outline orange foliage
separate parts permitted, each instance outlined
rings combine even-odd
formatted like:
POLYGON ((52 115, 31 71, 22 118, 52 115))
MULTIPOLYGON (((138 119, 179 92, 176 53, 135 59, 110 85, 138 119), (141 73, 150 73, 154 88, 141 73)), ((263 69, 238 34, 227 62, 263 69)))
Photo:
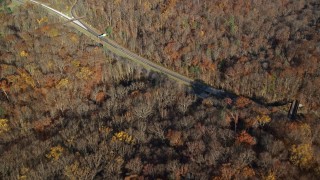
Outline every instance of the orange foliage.
POLYGON ((146 0, 143 4, 143 7, 144 11, 149 11, 151 8, 151 3, 147 1, 146 0))
POLYGON ((169 140, 170 141, 170 145, 174 146, 178 146, 183 144, 182 139, 181 140, 182 133, 179 131, 169 130, 167 136, 167 137, 169 140))
POLYGON ((227 6, 226 2, 222 1, 218 1, 216 4, 217 7, 218 5, 218 9, 220 9, 224 11, 227 9, 228 5, 227 6))
POLYGON ((131 91, 130 95, 132 98, 137 97, 140 93, 140 91, 138 90, 136 90, 132 92, 131 91))
POLYGON ((3 78, 4 79, 0 79, 0 89, 1 89, 6 92, 8 92, 10 89, 10 84, 7 79, 3 78))
POLYGON ((177 172, 177 174, 176 172, 177 178, 175 179, 179 179, 181 175, 184 176, 189 170, 189 165, 187 164, 185 164, 181 166, 177 172))
POLYGON ((48 89, 46 88, 42 88, 44 87, 35 89, 35 92, 39 94, 40 96, 40 94, 44 96, 46 96, 48 93, 48 89))
POLYGON ((105 93, 104 92, 101 92, 97 93, 97 94, 95 98, 96 101, 98 102, 102 102, 105 98, 105 93))
POLYGON ((299 123, 297 122, 292 122, 290 123, 289 123, 288 127, 287 127, 289 131, 291 131, 297 129, 298 129, 299 125, 299 123))
POLYGON ((244 143, 250 145, 255 145, 256 143, 256 141, 254 137, 253 137, 248 133, 244 130, 237 136, 236 141, 239 143, 244 143))
POLYGON ((203 55, 201 64, 200 65, 201 69, 204 70, 204 69, 206 70, 215 71, 217 68, 215 63, 210 62, 210 60, 204 55, 203 55))
POLYGON ((208 69, 212 71, 215 71, 217 68, 217 64, 215 63, 211 63, 208 65, 208 69))
POLYGON ((56 83, 56 79, 53 77, 48 76, 50 77, 45 77, 46 80, 45 81, 46 85, 45 83, 45 87, 50 88, 54 87, 56 83))
POLYGON ((241 56, 238 60, 239 62, 244 63, 248 61, 248 57, 245 56, 241 56))
POLYGON ((243 176, 246 180, 247 179, 251 177, 255 176, 255 172, 252 168, 248 167, 246 167, 242 169, 241 172, 242 178, 243 176))
MULTIPOLYGON (((250 38, 247 36, 242 36, 241 43, 243 49, 246 50, 250 47, 250 38)), ((247 62, 248 60, 248 58, 246 57, 242 57, 238 60, 241 62, 247 62)))
POLYGON ((310 140, 312 136, 312 131, 310 125, 306 123, 293 122, 289 124, 287 128, 286 128, 288 133, 300 135, 298 136, 302 138, 305 138, 305 140, 310 140))
POLYGON ((191 62, 192 67, 193 66, 197 66, 199 63, 200 62, 198 57, 195 57, 191 62))
POLYGON ((202 102, 203 105, 207 107, 212 107, 213 105, 213 104, 212 100, 208 99, 204 99, 202 102))
POLYGON ((175 47, 176 43, 175 42, 171 42, 167 44, 164 50, 170 57, 169 59, 173 61, 180 59, 181 55, 179 52, 175 51, 174 45, 175 47))
POLYGON ((251 103, 251 99, 250 101, 249 99, 242 96, 238 97, 240 98, 237 98, 235 103, 236 107, 240 108, 244 108, 245 107, 251 103))
POLYGON ((43 27, 39 28, 40 32, 45 32, 49 31, 51 27, 48 25, 44 25, 46 26, 41 26, 43 27))
POLYGON ((266 175, 264 179, 267 180, 276 180, 276 176, 274 172, 269 172, 267 176, 266 175))
POLYGON ((128 176, 127 176, 123 179, 126 180, 139 180, 144 178, 137 176, 139 175, 130 175, 128 176))
POLYGON ((226 114, 225 117, 225 119, 224 119, 227 125, 228 124, 229 125, 232 121, 232 117, 228 114, 226 114))
POLYGON ((226 180, 231 180, 235 173, 235 169, 233 167, 232 168, 230 163, 229 163, 225 164, 223 164, 220 170, 221 174, 221 178, 216 178, 220 180, 220 179, 223 180, 221 179, 226 180))
POLYGON ((36 131, 40 132, 44 131, 45 128, 49 127, 52 121, 50 121, 52 120, 48 118, 44 120, 40 120, 33 122, 33 127, 36 131))

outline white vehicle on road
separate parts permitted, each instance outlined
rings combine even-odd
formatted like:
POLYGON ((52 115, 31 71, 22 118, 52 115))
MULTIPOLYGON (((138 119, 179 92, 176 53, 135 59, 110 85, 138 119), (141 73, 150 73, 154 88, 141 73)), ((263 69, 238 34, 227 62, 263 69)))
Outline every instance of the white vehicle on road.
POLYGON ((104 33, 99 35, 96 37, 101 38, 107 36, 107 35, 108 34, 104 33))

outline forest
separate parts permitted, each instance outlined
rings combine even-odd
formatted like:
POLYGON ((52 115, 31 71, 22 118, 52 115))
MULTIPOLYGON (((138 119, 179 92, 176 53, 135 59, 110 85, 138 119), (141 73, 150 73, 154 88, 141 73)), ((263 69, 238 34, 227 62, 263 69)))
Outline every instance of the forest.
MULTIPOLYGON (((320 178, 320 144, 319 103, 320 64, 319 28, 320 4, 316 0, 248 1, 181 0, 127 1, 121 0, 99 1, 91 0, 85 1, 79 0, 76 7, 79 16, 85 16, 84 21, 105 32, 114 40, 133 51, 168 68, 190 77, 237 94, 237 98, 197 97, 190 88, 180 84, 159 73, 148 70, 116 55, 76 30, 62 19, 57 18, 40 7, 30 3, 12 6, 11 1, 0 1, 0 179, 143 179, 212 179, 216 180, 247 179, 306 179, 311 180, 320 178), (252 101, 252 97, 259 97, 266 102, 285 101, 299 98, 304 107, 299 109, 297 120, 288 120, 287 115, 289 106, 268 106, 252 101)), ((66 1, 64 5, 52 2, 52 6, 66 12, 74 2, 66 1)))
POLYGON ((308 111, 313 112, 317 111, 320 105, 320 89, 313 85, 319 83, 320 65, 319 35, 320 11, 320 4, 318 0, 225 0, 155 0, 151 1, 143 0, 136 1, 118 0, 105 1, 93 0, 79 0, 76 7, 78 15, 86 17, 85 21, 102 31, 110 32, 110 37, 119 43, 142 56, 180 73, 193 78, 200 79, 213 86, 222 88, 235 93, 250 97, 256 96, 268 102, 283 101, 298 98, 307 106, 308 111))

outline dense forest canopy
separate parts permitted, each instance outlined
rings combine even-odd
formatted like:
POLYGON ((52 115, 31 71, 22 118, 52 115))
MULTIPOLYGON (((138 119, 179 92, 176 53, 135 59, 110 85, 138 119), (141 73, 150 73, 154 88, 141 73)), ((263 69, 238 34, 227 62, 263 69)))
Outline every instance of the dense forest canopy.
MULTIPOLYGON (((39 6, 28 3, 17 6, 8 1, 0 1, 0 179, 213 179, 217 180, 234 179, 320 179, 320 157, 319 90, 317 86, 320 80, 319 59, 319 2, 312 0, 255 1, 163 0, 148 1, 144 0, 136 1, 113 0, 107 1, 78 1, 76 7, 79 16, 85 15, 85 21, 108 34, 111 38, 139 54, 180 73, 238 94, 238 98, 224 98, 210 97, 203 99, 196 97, 190 89, 158 73, 147 70, 125 59, 118 57, 104 47, 77 31, 63 20, 57 18, 39 6), (299 110, 298 119, 293 121, 287 119, 288 106, 265 106, 249 100, 254 96, 258 96, 269 102, 286 99, 299 99, 305 107, 299 110)), ((50 5, 64 12, 69 11, 74 2, 54 1, 50 5)))
POLYGON ((200 79, 216 87, 220 87, 236 93, 251 97, 260 97, 270 102, 299 98, 309 111, 317 111, 320 104, 319 88, 312 84, 319 84, 320 64, 319 36, 320 10, 319 0, 254 0, 249 1, 239 0, 159 0, 149 1, 145 0, 135 1, 120 0, 104 1, 93 0, 87 1, 79 0, 76 7, 78 15, 85 16, 88 22, 102 31, 108 31, 112 30, 111 37, 128 48, 155 62, 159 63, 173 70, 190 77, 200 79))

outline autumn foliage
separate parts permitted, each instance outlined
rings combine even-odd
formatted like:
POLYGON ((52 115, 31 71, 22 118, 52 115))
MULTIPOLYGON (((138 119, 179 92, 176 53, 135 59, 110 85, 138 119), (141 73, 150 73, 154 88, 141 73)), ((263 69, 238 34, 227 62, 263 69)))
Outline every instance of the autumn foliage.
POLYGON ((55 160, 58 160, 62 154, 64 150, 64 148, 59 145, 57 146, 53 146, 55 147, 50 148, 50 152, 46 155, 47 158, 55 160))
POLYGON ((313 148, 312 150, 311 144, 302 144, 298 145, 293 145, 291 148, 291 152, 290 161, 294 164, 300 167, 301 168, 309 168, 312 166, 313 154, 313 148))
MULTIPOLYGON (((229 97, 217 96, 198 98, 190 88, 169 79, 163 74, 146 69, 126 58, 117 56, 97 42, 90 39, 61 19, 47 13, 42 7, 29 3, 16 6, 11 13, 0 10, 0 179, 214 179, 218 180, 235 179, 320 179, 319 164, 320 127, 317 114, 312 112, 319 109, 318 73, 318 50, 316 44, 320 41, 317 32, 318 5, 315 0, 279 1, 191 1, 125 1, 121 0, 107 1, 78 1, 76 8, 79 15, 86 15, 85 21, 102 31, 107 30, 110 38, 139 54, 189 77, 201 79, 217 88, 221 88, 233 94, 229 97), (300 109, 297 121, 288 121, 287 116, 288 105, 282 103, 298 97, 306 107, 300 109), (269 102, 280 100, 274 104, 269 102)), ((71 1, 44 1, 63 11, 69 11, 71 1)), ((11 1, 0 1, 2 6, 11 1)))
POLYGON ((243 108, 249 105, 251 102, 249 99, 241 96, 242 97, 237 98, 235 104, 235 106, 239 108, 243 108))
POLYGON ((245 131, 243 131, 237 136, 236 141, 239 143, 241 143, 249 145, 255 145, 256 143, 256 142, 255 138, 250 135, 250 134, 245 131))

